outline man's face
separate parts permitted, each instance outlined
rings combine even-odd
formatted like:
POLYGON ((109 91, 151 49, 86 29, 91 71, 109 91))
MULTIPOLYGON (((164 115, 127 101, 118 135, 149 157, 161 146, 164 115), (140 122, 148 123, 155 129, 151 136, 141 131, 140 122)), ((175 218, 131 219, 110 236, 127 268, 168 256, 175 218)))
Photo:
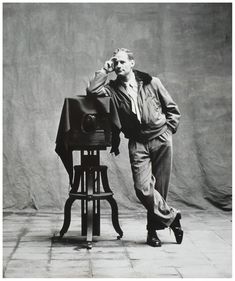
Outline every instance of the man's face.
POLYGON ((117 53, 112 59, 114 63, 114 70, 116 74, 116 75, 121 76, 127 76, 131 71, 134 66, 135 63, 134 60, 129 60, 128 56, 126 52, 121 51, 117 53))

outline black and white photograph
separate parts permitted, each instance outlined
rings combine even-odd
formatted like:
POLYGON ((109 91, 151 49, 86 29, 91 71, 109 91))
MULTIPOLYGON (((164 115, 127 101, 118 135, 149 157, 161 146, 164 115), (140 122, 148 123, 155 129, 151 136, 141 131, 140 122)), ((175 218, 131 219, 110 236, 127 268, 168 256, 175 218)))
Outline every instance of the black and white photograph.
POLYGON ((232 13, 232 2, 52 2, 6 2, 2 3, 2 191, 2 278, 9 278, 187 278, 232 278, 232 13))

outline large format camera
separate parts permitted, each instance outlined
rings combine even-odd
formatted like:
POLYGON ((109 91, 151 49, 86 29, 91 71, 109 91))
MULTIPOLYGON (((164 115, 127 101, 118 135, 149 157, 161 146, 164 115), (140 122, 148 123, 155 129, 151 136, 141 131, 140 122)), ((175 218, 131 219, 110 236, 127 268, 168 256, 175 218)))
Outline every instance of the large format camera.
MULTIPOLYGON (((113 197, 113 193, 109 186, 107 174, 107 166, 100 164, 100 155, 99 150, 106 149, 107 146, 111 146, 111 120, 110 105, 111 99, 108 97, 78 96, 75 98, 66 98, 64 104, 60 121, 56 144, 56 151, 60 157, 69 175, 71 189, 64 208, 64 223, 60 233, 60 239, 66 233, 69 227, 71 219, 71 209, 73 202, 77 199, 82 200, 81 209, 81 215, 82 235, 87 235, 87 248, 91 250, 92 244, 92 235, 100 235, 100 200, 107 200, 111 206, 112 212, 112 221, 114 228, 119 235, 118 239, 123 236, 123 232, 119 225, 118 216, 118 209, 117 204, 113 197), (80 150, 81 156, 81 165, 73 166, 73 157, 72 150, 80 150), (100 192, 102 187, 105 192, 100 192), (73 169, 75 173, 73 177, 73 169)), ((115 118, 111 118, 113 123, 115 118)))
POLYGON ((110 97, 98 97, 82 96, 78 96, 75 98, 68 98, 65 103, 65 110, 67 110, 67 115, 66 122, 68 122, 69 129, 67 135, 67 143, 71 146, 77 149, 98 149, 106 147, 111 145, 111 136, 110 113, 110 97))

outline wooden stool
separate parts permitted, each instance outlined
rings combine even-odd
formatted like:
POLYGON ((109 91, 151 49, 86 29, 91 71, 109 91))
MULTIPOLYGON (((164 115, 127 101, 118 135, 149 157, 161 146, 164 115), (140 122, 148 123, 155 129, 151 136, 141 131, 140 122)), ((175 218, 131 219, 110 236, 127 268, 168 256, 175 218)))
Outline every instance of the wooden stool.
POLYGON ((81 207, 82 235, 87 237, 87 248, 92 249, 92 235, 100 236, 100 200, 107 200, 111 206, 112 214, 112 223, 115 230, 119 235, 116 237, 119 239, 123 236, 123 232, 119 225, 118 214, 118 207, 108 182, 107 171, 107 166, 100 165, 100 157, 99 150, 88 150, 86 155, 83 149, 81 152, 81 165, 77 166, 74 166, 75 174, 73 183, 67 200, 64 207, 64 221, 63 226, 60 232, 60 237, 62 238, 69 228, 71 220, 71 209, 73 202, 77 199, 81 200, 81 207), (101 178, 102 185, 104 192, 101 192, 100 179, 101 178), (81 185, 81 192, 77 191, 81 185))

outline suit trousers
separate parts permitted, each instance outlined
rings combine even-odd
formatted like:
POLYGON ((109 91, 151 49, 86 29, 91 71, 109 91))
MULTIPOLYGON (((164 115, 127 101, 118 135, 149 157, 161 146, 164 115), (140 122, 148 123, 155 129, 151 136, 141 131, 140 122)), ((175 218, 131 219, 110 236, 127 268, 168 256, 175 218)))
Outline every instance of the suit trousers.
POLYGON ((167 131, 160 137, 162 138, 157 137, 145 143, 141 143, 130 139, 128 144, 130 161, 135 191, 138 198, 147 210, 147 230, 156 230, 163 229, 170 226, 174 219, 177 213, 177 210, 166 203, 172 167, 172 155, 173 151, 172 142, 172 132, 167 131))

